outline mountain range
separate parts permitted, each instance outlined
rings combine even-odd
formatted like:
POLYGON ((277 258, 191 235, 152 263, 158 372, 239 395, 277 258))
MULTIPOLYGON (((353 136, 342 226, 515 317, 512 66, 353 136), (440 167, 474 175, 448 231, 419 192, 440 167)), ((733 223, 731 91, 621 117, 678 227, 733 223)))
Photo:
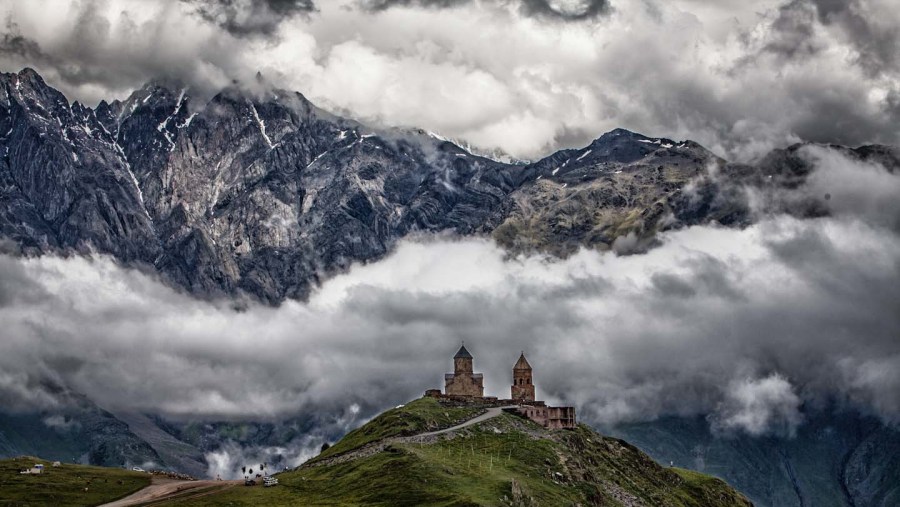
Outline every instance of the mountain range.
MULTIPOLYGON (((798 145, 776 150, 754 163, 730 163, 697 143, 650 137, 622 129, 610 131, 581 149, 563 149, 537 161, 511 163, 506 158, 481 156, 436 134, 417 129, 375 128, 321 110, 299 93, 276 89, 260 77, 256 83, 237 84, 202 102, 183 83, 152 81, 123 100, 104 101, 93 107, 70 101, 32 69, 0 74, 0 232, 3 250, 19 255, 107 253, 125 265, 155 271, 166 282, 199 298, 244 298, 275 305, 287 299, 306 299, 321 282, 351 266, 383 258, 401 239, 424 233, 490 236, 512 254, 538 252, 565 257, 584 247, 630 254, 653 248, 658 232, 712 222, 731 227, 749 226, 760 212, 777 211, 808 218, 827 214, 826 196, 807 195, 752 203, 745 188, 771 196, 800 187, 812 168, 798 145)), ((715 472, 760 505, 895 505, 898 501, 900 433, 862 416, 823 416, 801 429, 797 440, 756 438, 713 440, 707 427, 681 418, 615 429, 661 461, 715 472), (822 443, 797 449, 796 441, 822 443)), ((207 454, 232 440, 244 445, 277 446, 296 441, 311 421, 290 421, 279 424, 175 423, 150 414, 112 414, 71 392, 73 413, 7 414, 0 416, 0 455, 30 454, 109 465, 151 461, 202 475, 207 454)), ((877 162, 894 173, 900 166, 900 150, 874 145, 856 148, 834 147, 855 159, 877 162)))
MULTIPOLYGON (((401 238, 424 231, 490 235, 512 252, 541 251, 564 256, 582 247, 632 252, 649 247, 657 231, 711 221, 738 226, 751 222, 750 208, 741 186, 795 187, 809 169, 795 153, 799 146, 774 152, 755 165, 728 163, 694 142, 652 138, 620 129, 605 134, 584 148, 562 150, 529 164, 509 164, 478 156, 437 135, 414 129, 374 129, 320 110, 300 94, 254 83, 254 93, 236 86, 222 91, 205 103, 195 104, 189 90, 175 83, 151 82, 122 101, 102 102, 94 108, 69 101, 29 68, 0 76, 0 186, 0 232, 26 254, 104 252, 129 265, 151 266, 168 282, 200 297, 244 296, 274 304, 289 298, 305 299, 319 282, 355 263, 384 257, 401 238)), ((855 156, 900 167, 895 149, 869 145, 852 151, 855 156)), ((815 202, 805 202, 794 212, 805 215, 822 212, 815 202)))

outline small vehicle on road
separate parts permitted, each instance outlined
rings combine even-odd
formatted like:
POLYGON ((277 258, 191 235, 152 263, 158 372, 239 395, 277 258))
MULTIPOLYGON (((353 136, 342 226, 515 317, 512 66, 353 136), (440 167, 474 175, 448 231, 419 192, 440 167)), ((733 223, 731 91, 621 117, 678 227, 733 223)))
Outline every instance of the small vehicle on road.
POLYGON ((133 466, 132 471, 139 472, 146 472, 145 470, 139 467, 134 467, 133 466))

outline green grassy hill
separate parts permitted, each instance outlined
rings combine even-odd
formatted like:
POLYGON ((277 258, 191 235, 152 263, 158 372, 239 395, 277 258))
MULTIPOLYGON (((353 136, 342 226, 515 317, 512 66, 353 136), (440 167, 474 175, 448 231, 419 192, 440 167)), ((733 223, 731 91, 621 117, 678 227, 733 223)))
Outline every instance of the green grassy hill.
POLYGON ((472 418, 483 412, 484 408, 477 406, 445 406, 430 398, 423 398, 410 403, 384 412, 370 422, 348 433, 341 440, 318 456, 313 461, 337 455, 389 437, 404 436, 450 427, 472 418))
POLYGON ((421 439, 400 437, 451 425, 461 414, 433 399, 423 398, 383 414, 347 436, 324 455, 296 470, 279 474, 280 485, 273 487, 239 487, 191 501, 190 505, 220 506, 281 505, 441 505, 450 506, 489 505, 528 506, 533 505, 676 506, 750 506, 749 501, 719 479, 689 471, 663 467, 625 441, 604 437, 583 425, 574 430, 549 431, 515 415, 504 414, 454 433, 421 439), (394 434, 383 447, 372 442, 394 434))
POLYGON ((52 467, 51 462, 29 457, 0 460, 0 506, 6 507, 69 506, 90 506, 103 504, 126 496, 149 485, 152 479, 149 474, 120 469, 70 464, 63 464, 59 467, 52 467), (39 463, 45 465, 45 473, 38 475, 23 475, 18 472, 39 463))

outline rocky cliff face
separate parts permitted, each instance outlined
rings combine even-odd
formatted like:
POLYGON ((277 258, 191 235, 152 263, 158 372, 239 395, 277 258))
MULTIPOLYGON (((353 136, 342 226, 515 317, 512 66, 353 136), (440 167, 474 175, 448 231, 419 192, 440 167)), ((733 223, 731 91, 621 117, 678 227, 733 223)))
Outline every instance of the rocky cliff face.
POLYGON ((34 71, 26 69, 18 74, 4 74, 0 80, 4 93, 0 94, 0 128, 3 132, 0 165, 2 224, 3 234, 16 241, 29 251, 44 252, 56 249, 108 252, 126 261, 152 261, 159 248, 151 219, 141 201, 141 192, 119 147, 91 110, 76 103, 71 106, 63 95, 46 85, 34 71))
MULTIPOLYGON (((750 221, 744 185, 794 185, 804 176, 802 163, 789 151, 775 153, 757 167, 728 164, 696 143, 651 138, 619 129, 606 134, 581 150, 563 150, 532 164, 510 164, 475 155, 440 137, 417 130, 375 130, 319 110, 299 93, 254 86, 258 93, 227 88, 206 103, 196 104, 189 91, 177 83, 151 82, 124 101, 102 102, 94 109, 69 101, 28 68, 0 78, 0 233, 28 254, 51 252, 106 252, 125 262, 151 265, 172 283, 202 297, 245 295, 271 303, 305 297, 322 279, 351 265, 383 257, 399 239, 417 231, 491 234, 510 251, 540 250, 564 256, 582 246, 628 252, 648 248, 659 230, 712 220, 738 226, 750 221)), ((895 151, 869 147, 857 153, 898 165, 895 151)))
POLYGON ((30 69, 0 77, 6 100, 0 104, 0 128, 8 132, 1 140, 5 154, 0 171, 4 187, 2 232, 31 253, 65 250, 105 252, 126 261, 152 264, 170 280, 201 296, 246 293, 270 302, 304 297, 317 280, 354 262, 382 257, 398 239, 416 230, 490 231, 502 220, 509 193, 522 181, 523 169, 475 156, 453 144, 419 131, 393 131, 377 134, 356 123, 330 115, 314 107, 301 94, 272 90, 256 95, 226 89, 200 108, 193 108, 188 90, 152 82, 122 102, 102 103, 95 109, 69 103, 30 69))

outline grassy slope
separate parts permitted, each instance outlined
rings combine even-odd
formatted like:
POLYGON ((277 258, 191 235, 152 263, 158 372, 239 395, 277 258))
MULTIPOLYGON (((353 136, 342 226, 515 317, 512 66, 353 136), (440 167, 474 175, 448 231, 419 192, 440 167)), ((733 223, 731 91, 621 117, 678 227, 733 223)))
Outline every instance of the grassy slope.
POLYGON ((150 475, 121 469, 68 464, 64 464, 60 467, 51 467, 51 462, 33 458, 14 458, 0 461, 0 506, 83 506, 98 505, 123 497, 149 485, 151 480, 150 475), (36 463, 45 464, 45 473, 40 475, 20 475, 19 470, 32 467, 36 463))
MULTIPOLYGON (((504 415, 460 433, 456 438, 444 439, 432 444, 397 444, 380 453, 340 464, 306 468, 279 474, 280 485, 272 488, 233 488, 222 493, 191 501, 191 505, 220 506, 265 505, 435 505, 622 505, 629 501, 645 505, 708 507, 750 505, 742 497, 721 480, 685 470, 663 468, 637 449, 620 440, 603 437, 584 425, 573 431, 548 431, 512 415, 504 415)), ((401 409, 382 415, 370 422, 372 434, 386 430, 404 414, 401 409)))
POLYGON ((475 407, 457 407, 443 406, 436 400, 432 398, 420 398, 401 407, 389 410, 381 414, 370 422, 357 429, 350 432, 333 446, 321 454, 318 458, 336 455, 388 437, 409 435, 446 428, 469 419, 479 414, 483 410, 475 407))

